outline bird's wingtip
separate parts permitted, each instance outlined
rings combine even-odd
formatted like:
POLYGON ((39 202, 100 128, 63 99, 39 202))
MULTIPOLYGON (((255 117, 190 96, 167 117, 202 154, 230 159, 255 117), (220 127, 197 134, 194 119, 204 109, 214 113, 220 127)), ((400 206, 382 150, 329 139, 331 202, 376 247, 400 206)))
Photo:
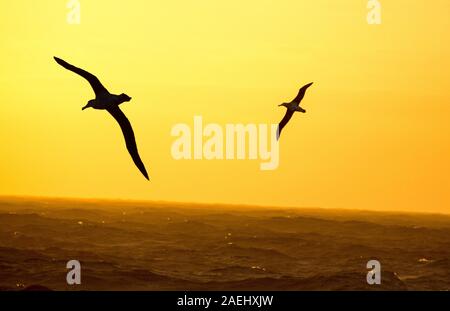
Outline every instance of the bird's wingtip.
POLYGON ((148 174, 146 170, 145 170, 141 172, 145 178, 149 181, 150 181, 149 175, 148 174))
POLYGON ((53 57, 56 62, 61 65, 62 65, 63 67, 66 62, 60 58, 55 56, 53 57))

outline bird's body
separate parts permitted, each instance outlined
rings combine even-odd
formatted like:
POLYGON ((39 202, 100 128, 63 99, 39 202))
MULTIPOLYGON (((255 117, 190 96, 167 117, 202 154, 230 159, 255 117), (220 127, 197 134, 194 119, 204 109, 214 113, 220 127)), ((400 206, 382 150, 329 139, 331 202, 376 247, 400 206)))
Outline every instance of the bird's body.
POLYGON ((89 100, 87 104, 81 109, 91 108, 101 110, 105 110, 109 112, 119 124, 123 133, 125 140, 127 149, 129 152, 135 164, 147 180, 149 179, 148 174, 142 161, 140 158, 135 140, 135 136, 131 124, 119 107, 120 104, 131 101, 131 97, 123 93, 119 95, 112 94, 104 87, 96 76, 80 68, 74 66, 57 57, 54 57, 55 61, 63 67, 85 78, 90 84, 93 89, 96 96, 95 99, 89 100))
POLYGON ((306 111, 300 105, 300 103, 305 95, 306 91, 313 83, 309 83, 301 88, 299 91, 298 95, 292 101, 288 103, 284 103, 278 106, 283 106, 287 108, 286 114, 280 122, 278 128, 278 138, 280 137, 282 129, 283 129, 292 117, 295 112, 300 112, 305 113, 306 111))
POLYGON ((104 110, 112 106, 117 106, 129 100, 128 100, 121 95, 109 94, 102 94, 96 97, 96 98, 89 101, 87 106, 83 107, 85 109, 89 107, 99 110, 104 110))
POLYGON ((307 112, 302 108, 300 107, 298 103, 290 102, 292 103, 286 103, 283 105, 282 103, 282 106, 284 106, 286 107, 288 111, 296 112, 296 111, 304 113, 307 112))

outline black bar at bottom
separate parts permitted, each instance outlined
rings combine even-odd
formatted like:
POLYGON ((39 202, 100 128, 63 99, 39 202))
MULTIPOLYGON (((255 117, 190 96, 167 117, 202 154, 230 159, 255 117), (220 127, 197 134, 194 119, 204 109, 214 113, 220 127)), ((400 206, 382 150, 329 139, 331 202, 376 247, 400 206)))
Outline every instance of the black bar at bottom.
POLYGON ((443 310, 450 308, 450 294, 446 292, 297 292, 266 291, 262 292, 235 292, 229 291, 223 292, 195 291, 193 292, 0 292, 0 307, 4 310, 10 310, 3 307, 7 305, 19 310, 24 307, 52 309, 61 310, 74 309, 83 310, 87 307, 91 310, 104 310, 110 307, 114 309, 125 310, 280 310, 309 310, 319 308, 335 309, 339 307, 351 307, 357 310, 378 309, 387 307, 402 310, 409 307, 423 307, 430 310, 436 307, 443 310))

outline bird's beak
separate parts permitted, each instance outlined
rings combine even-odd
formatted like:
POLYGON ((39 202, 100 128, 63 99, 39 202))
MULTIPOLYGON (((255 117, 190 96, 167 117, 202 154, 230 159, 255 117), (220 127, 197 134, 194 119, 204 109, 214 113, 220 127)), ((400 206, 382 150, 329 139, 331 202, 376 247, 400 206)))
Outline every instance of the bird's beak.
POLYGON ((81 108, 83 109, 81 110, 84 110, 89 107, 87 105, 81 108))

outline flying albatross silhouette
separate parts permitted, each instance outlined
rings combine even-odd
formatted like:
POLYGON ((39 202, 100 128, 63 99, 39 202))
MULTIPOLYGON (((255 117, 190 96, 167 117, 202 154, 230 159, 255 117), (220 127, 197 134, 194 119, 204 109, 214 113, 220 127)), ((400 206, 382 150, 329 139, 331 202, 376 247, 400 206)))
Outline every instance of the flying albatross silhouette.
POLYGON ((282 130, 289 121, 295 112, 298 111, 304 113, 307 111, 300 107, 300 103, 304 97, 307 89, 314 83, 309 83, 301 88, 296 98, 289 103, 284 103, 278 106, 283 106, 287 108, 286 114, 285 115, 279 124, 278 131, 278 136, 277 138, 279 139, 282 130))
POLYGON ((88 101, 87 105, 82 108, 82 110, 90 107, 96 109, 101 109, 109 112, 119 124, 124 135, 126 146, 135 164, 148 181, 149 179, 148 174, 144 165, 139 155, 135 139, 135 136, 130 122, 119 107, 120 104, 131 101, 131 97, 123 93, 119 95, 112 94, 104 87, 96 76, 82 69, 76 67, 59 58, 54 57, 55 61, 64 68, 73 72, 85 78, 90 84, 94 91, 96 98, 88 101))

